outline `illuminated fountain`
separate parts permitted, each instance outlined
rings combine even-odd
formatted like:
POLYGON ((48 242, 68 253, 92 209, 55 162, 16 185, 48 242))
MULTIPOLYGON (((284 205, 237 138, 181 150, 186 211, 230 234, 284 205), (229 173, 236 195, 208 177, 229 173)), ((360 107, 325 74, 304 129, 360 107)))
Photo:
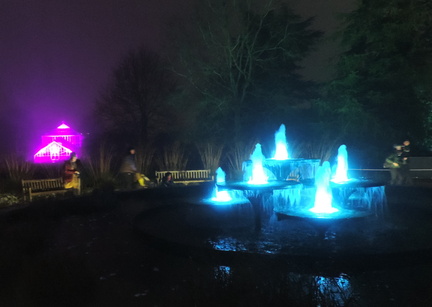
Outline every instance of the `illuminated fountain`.
POLYGON ((363 216, 369 214, 373 214, 378 216, 384 214, 387 203, 385 193, 384 182, 380 182, 357 178, 349 178, 348 173, 348 153, 345 145, 341 145, 338 150, 337 163, 337 167, 334 175, 331 181, 332 194, 335 203, 346 209, 346 212, 352 211, 351 214, 359 216, 363 216))
MULTIPOLYGON (((322 285, 336 273, 339 277, 331 292, 335 293, 345 286, 350 287, 348 275, 359 273, 360 278, 356 284, 360 284, 368 270, 381 277, 380 269, 389 268, 398 274, 404 266, 414 266, 422 268, 430 264, 432 253, 432 226, 430 222, 430 194, 414 201, 394 199, 401 197, 407 199, 421 190, 413 190, 406 197, 407 190, 388 190, 393 192, 389 214, 383 214, 386 203, 385 187, 382 183, 348 177, 348 155, 346 146, 342 145, 338 150, 335 171, 332 175, 330 162, 324 161, 317 165, 311 161, 313 172, 305 176, 312 181, 304 181, 304 171, 298 180, 287 180, 287 175, 297 168, 295 164, 288 164, 288 160, 264 159, 259 143, 246 164, 244 180, 239 182, 227 182, 221 168, 217 172, 216 193, 212 198, 212 203, 198 203, 177 197, 169 198, 169 205, 155 206, 154 210, 146 210, 135 219, 134 227, 150 244, 165 251, 172 251, 174 255, 182 254, 189 259, 195 259, 230 270, 239 277, 243 268, 262 268, 266 276, 288 276, 287 272, 296 276, 313 275, 317 286, 315 293, 322 298, 322 285), (221 204, 236 199, 240 194, 249 200, 237 206, 221 204), (228 195, 232 200, 224 199, 228 195)), ((201 197, 209 191, 204 189, 198 192, 189 190, 201 197)), ((160 190, 162 201, 166 200, 166 190, 160 190)), ((250 276, 248 269, 246 278, 250 276)))
POLYGON ((218 183, 217 186, 221 189, 237 192, 236 194, 240 193, 250 201, 254 212, 255 226, 255 230, 260 231, 262 227, 262 218, 267 218, 273 214, 273 206, 271 197, 274 191, 286 190, 291 192, 284 195, 289 199, 291 194, 297 195, 302 185, 297 181, 275 180, 275 177, 264 167, 265 157, 262 152, 261 145, 257 144, 251 156, 252 167, 250 170, 247 180, 240 182, 232 182, 218 183), (270 177, 273 180, 269 180, 270 177))
MULTIPOLYGON (((317 168, 320 164, 320 159, 314 159, 292 158, 288 151, 288 144, 286 138, 286 129, 283 123, 275 133, 274 137, 275 141, 275 153, 273 158, 267 158, 262 161, 263 167, 269 171, 273 175, 272 179, 284 181, 287 180, 293 180, 300 181, 303 183, 313 182, 317 168)), ((244 180, 247 180, 253 167, 253 160, 243 162, 243 167, 245 176, 244 180)))
POLYGON ((186 222, 194 227, 210 229, 222 229, 229 232, 237 228, 249 228, 253 227, 252 209, 249 200, 236 190, 219 189, 219 185, 224 185, 226 176, 225 172, 219 167, 216 171, 216 183, 211 193, 211 197, 199 198, 194 198, 189 201, 195 205, 189 208, 185 217, 186 222), (252 218, 247 218, 248 215, 252 218))
MULTIPOLYGON (((365 180, 353 179, 348 179, 348 155, 346 145, 341 145, 338 150, 336 170, 332 177, 330 163, 326 161, 319 165, 321 161, 316 159, 289 159, 287 143, 285 133, 285 126, 281 125, 275 136, 276 150, 275 157, 271 159, 262 158, 258 159, 252 155, 250 160, 244 163, 245 175, 244 180, 249 183, 260 180, 266 180, 265 176, 271 175, 274 182, 285 182, 289 181, 300 184, 288 190, 277 188, 272 190, 272 197, 261 206, 269 207, 279 214, 304 218, 337 219, 353 218, 382 213, 386 202, 383 184, 365 180), (254 177, 251 182, 250 176, 254 177)), ((272 189, 270 183, 267 189, 272 189)))
MULTIPOLYGON (((336 170, 332 177, 330 162, 325 161, 315 169, 315 160, 308 160, 302 161, 304 165, 313 165, 314 177, 311 185, 311 179, 307 180, 307 184, 303 184, 303 178, 297 178, 293 180, 290 176, 284 180, 277 178, 269 168, 276 169, 275 165, 283 166, 287 160, 266 159, 262 152, 261 145, 257 144, 245 168, 244 182, 217 182, 217 189, 224 190, 236 197, 246 197, 251 203, 254 209, 257 230, 261 229, 263 216, 267 219, 275 212, 278 216, 282 215, 307 219, 345 219, 365 217, 371 215, 378 215, 383 213, 386 202, 383 184, 369 181, 348 178, 348 155, 346 145, 341 145, 338 150, 336 170), (272 161, 269 165, 268 161, 272 161)), ((280 135, 285 133, 284 125, 276 132, 275 139, 277 151, 284 153, 277 156, 287 156, 286 138, 280 135)), ((301 174, 298 164, 288 164, 290 173, 301 174), (298 169, 293 169, 294 165, 298 169)), ((279 172, 285 168, 281 167, 277 171, 279 172)))
MULTIPOLYGON (((227 190, 219 191, 219 190, 216 184, 215 189, 215 191, 214 189, 215 194, 211 199, 212 201, 217 202, 222 202, 224 203, 232 201, 232 198, 227 190)), ((226 179, 226 175, 224 171, 219 167, 216 171, 216 182, 217 184, 221 184, 225 183, 226 179)))
POLYGON ((353 179, 348 178, 348 155, 346 145, 341 145, 338 150, 337 161, 335 172, 332 177, 330 163, 326 160, 318 168, 315 177, 313 186, 306 185, 301 192, 301 195, 296 203, 279 201, 275 206, 275 211, 280 214, 304 218, 335 219, 344 219, 364 217, 370 215, 381 215, 384 211, 386 203, 384 184, 367 180, 353 179))
MULTIPOLYGON (((346 146, 342 145, 338 151, 336 173, 332 176, 330 163, 326 160, 320 165, 315 159, 287 159, 283 160, 267 159, 263 155, 261 145, 257 144, 249 159, 244 165, 244 177, 242 181, 233 182, 225 181, 225 174, 220 167, 217 171, 215 190, 211 198, 202 201, 189 202, 185 207, 173 206, 168 216, 173 218, 166 221, 168 225, 173 225, 173 229, 187 229, 188 235, 181 238, 174 232, 172 236, 188 245, 203 245, 210 250, 279 255, 288 255, 324 254, 360 252, 365 248, 380 249, 369 239, 380 233, 381 223, 376 221, 382 218, 386 199, 383 185, 368 181, 348 178, 348 156, 346 146), (293 181, 288 175, 294 171, 300 173, 300 177, 293 181), (345 240, 352 235, 356 240, 345 240)), ((150 217, 140 226, 151 232, 161 226, 153 223, 150 217)), ((275 140, 287 141, 275 136, 275 140)))
POLYGON ((225 189, 221 189, 217 186, 226 184, 226 173, 219 167, 216 171, 216 183, 210 198, 206 198, 202 200, 202 204, 203 203, 210 205, 228 205, 243 204, 249 201, 241 194, 240 194, 235 191, 230 191, 225 189))

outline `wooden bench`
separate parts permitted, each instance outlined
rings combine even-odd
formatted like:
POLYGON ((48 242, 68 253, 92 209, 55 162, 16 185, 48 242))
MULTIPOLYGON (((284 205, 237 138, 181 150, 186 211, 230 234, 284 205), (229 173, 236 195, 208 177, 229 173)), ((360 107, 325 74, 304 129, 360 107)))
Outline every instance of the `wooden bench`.
POLYGON ((156 178, 159 185, 162 181, 163 176, 164 177, 167 172, 171 173, 174 183, 178 183, 186 185, 199 183, 210 182, 214 181, 214 176, 212 176, 210 170, 186 170, 182 171, 156 171, 156 178))
POLYGON ((22 184, 23 190, 24 200, 32 201, 34 195, 38 195, 63 194, 69 191, 64 188, 63 178, 56 178, 54 179, 48 179, 26 180, 22 180, 22 184))

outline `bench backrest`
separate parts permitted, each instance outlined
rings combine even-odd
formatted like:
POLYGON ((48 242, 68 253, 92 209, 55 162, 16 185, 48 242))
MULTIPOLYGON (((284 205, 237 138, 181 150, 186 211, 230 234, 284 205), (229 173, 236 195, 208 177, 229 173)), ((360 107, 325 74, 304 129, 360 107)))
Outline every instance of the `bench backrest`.
POLYGON ((24 192, 28 192, 30 188, 33 191, 40 191, 49 190, 64 189, 63 178, 56 178, 55 179, 51 179, 29 180, 22 180, 22 184, 23 190, 24 192))
POLYGON ((210 170, 186 170, 182 171, 156 171, 156 176, 159 183, 167 172, 170 172, 174 181, 179 180, 187 180, 202 179, 206 179, 211 180, 212 178, 210 170))

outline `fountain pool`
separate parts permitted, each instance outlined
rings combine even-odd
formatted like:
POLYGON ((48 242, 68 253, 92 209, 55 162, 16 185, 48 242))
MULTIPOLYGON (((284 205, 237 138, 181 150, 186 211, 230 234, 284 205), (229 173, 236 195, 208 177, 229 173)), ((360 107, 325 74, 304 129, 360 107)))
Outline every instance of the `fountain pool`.
POLYGON ((183 200, 178 204, 160 209, 142 218, 139 228, 151 236, 158 237, 160 232, 165 241, 174 241, 178 244, 204 250, 208 252, 232 252, 236 254, 269 255, 280 257, 332 257, 370 253, 386 253, 391 250, 398 250, 397 246, 389 246, 382 236, 391 232, 391 227, 385 221, 386 198, 384 185, 366 180, 350 179, 347 174, 348 170, 348 158, 346 146, 342 145, 338 153, 337 174, 342 176, 343 180, 335 180, 331 173, 330 163, 326 161, 295 159, 278 160, 265 158, 262 153, 261 145, 257 144, 250 160, 244 163, 244 180, 237 182, 226 182, 224 172, 219 168, 217 172, 217 181, 213 188, 212 197, 197 196, 192 199, 183 200), (164 225, 170 225, 173 230, 163 229, 164 225), (150 221, 154 218, 157 223, 150 221), (223 198, 217 199, 223 194, 223 198))

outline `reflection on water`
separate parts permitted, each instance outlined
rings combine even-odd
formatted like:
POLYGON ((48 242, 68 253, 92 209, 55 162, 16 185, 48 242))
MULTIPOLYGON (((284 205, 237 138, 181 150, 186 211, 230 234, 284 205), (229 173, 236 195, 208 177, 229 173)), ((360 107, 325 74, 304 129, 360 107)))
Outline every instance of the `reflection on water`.
MULTIPOLYGON (((406 257, 387 259, 386 252, 390 255, 431 248, 430 198, 419 198, 419 190, 414 190, 405 197, 406 189, 393 195, 389 213, 384 221, 372 215, 364 219, 353 219, 324 222, 321 230, 316 223, 294 218, 279 219, 274 213, 264 224, 260 234, 253 232, 245 221, 251 205, 233 206, 231 211, 225 211, 225 206, 214 211, 215 206, 173 206, 168 209, 151 214, 143 214, 136 220, 140 230, 165 240, 174 238, 187 246, 206 241, 205 247, 220 251, 221 258, 211 257, 203 265, 200 253, 199 261, 189 260, 190 249, 184 249, 188 257, 180 258, 181 264, 171 267, 171 258, 166 265, 173 270, 184 270, 182 277, 196 271, 191 282, 180 283, 176 280, 172 282, 184 286, 176 293, 176 297, 189 298, 184 293, 192 293, 194 298, 197 293, 203 293, 203 300, 211 299, 215 306, 227 306, 239 302, 239 306, 394 306, 401 302, 414 306, 431 306, 430 291, 432 284, 429 280, 432 266, 426 258, 420 264, 418 258, 407 257, 406 263, 402 262, 406 257), (247 252, 263 254, 274 252, 282 259, 280 263, 260 261, 267 258, 230 258, 225 251, 238 251, 237 255, 247 252), (315 255, 326 252, 327 256, 314 261, 303 260, 302 256, 315 255), (331 263, 331 255, 343 255, 346 251, 347 257, 341 262, 331 263), (190 216, 193 212, 203 224, 192 226, 190 216), (208 215, 204 212, 213 212, 210 232, 205 232, 209 227, 208 215), (394 201, 403 197, 414 200, 410 203, 394 201), (213 227, 228 219, 233 223, 224 223, 220 228, 213 227), (246 293, 246 295, 238 295, 233 302, 232 293, 246 293), (408 208, 423 208, 428 210, 413 210, 406 214, 408 208), (287 258, 282 260, 286 252, 287 258)), ((336 195, 339 199, 348 199, 347 203, 354 208, 370 206, 374 204, 360 202, 367 192, 385 197, 384 187, 373 187, 350 191, 346 189, 336 195)), ((188 306, 197 305, 195 301, 189 302, 188 306)))
MULTIPOLYGON (((262 272, 262 282, 268 287, 273 287, 279 291, 284 292, 288 296, 294 296, 301 301, 314 302, 314 306, 345 306, 356 299, 350 279, 352 278, 343 272, 337 276, 328 276, 304 274, 289 272, 278 274, 269 270, 268 272, 262 272), (280 278, 278 282, 266 280, 269 276, 275 277, 278 275, 280 278)), ((226 289, 236 287, 237 282, 245 281, 245 275, 249 276, 253 268, 246 270, 243 268, 221 265, 213 267, 213 278, 221 287, 226 289)))
MULTIPOLYGON (((315 296, 318 298, 325 298, 325 300, 329 300, 338 306, 345 306, 345 303, 350 300, 353 296, 353 292, 351 284, 348 275, 342 273, 339 277, 333 277, 315 276, 316 287, 316 291, 315 296)), ((324 306, 329 302, 320 302, 324 306)))
POLYGON ((231 267, 221 265, 219 266, 214 267, 214 279, 219 281, 221 282, 223 286, 227 287, 228 286, 232 283, 231 274, 231 267))
POLYGON ((212 246, 214 250, 223 251, 247 251, 247 247, 239 240, 235 238, 231 237, 224 237, 222 238, 210 239, 209 242, 211 246, 212 246))

